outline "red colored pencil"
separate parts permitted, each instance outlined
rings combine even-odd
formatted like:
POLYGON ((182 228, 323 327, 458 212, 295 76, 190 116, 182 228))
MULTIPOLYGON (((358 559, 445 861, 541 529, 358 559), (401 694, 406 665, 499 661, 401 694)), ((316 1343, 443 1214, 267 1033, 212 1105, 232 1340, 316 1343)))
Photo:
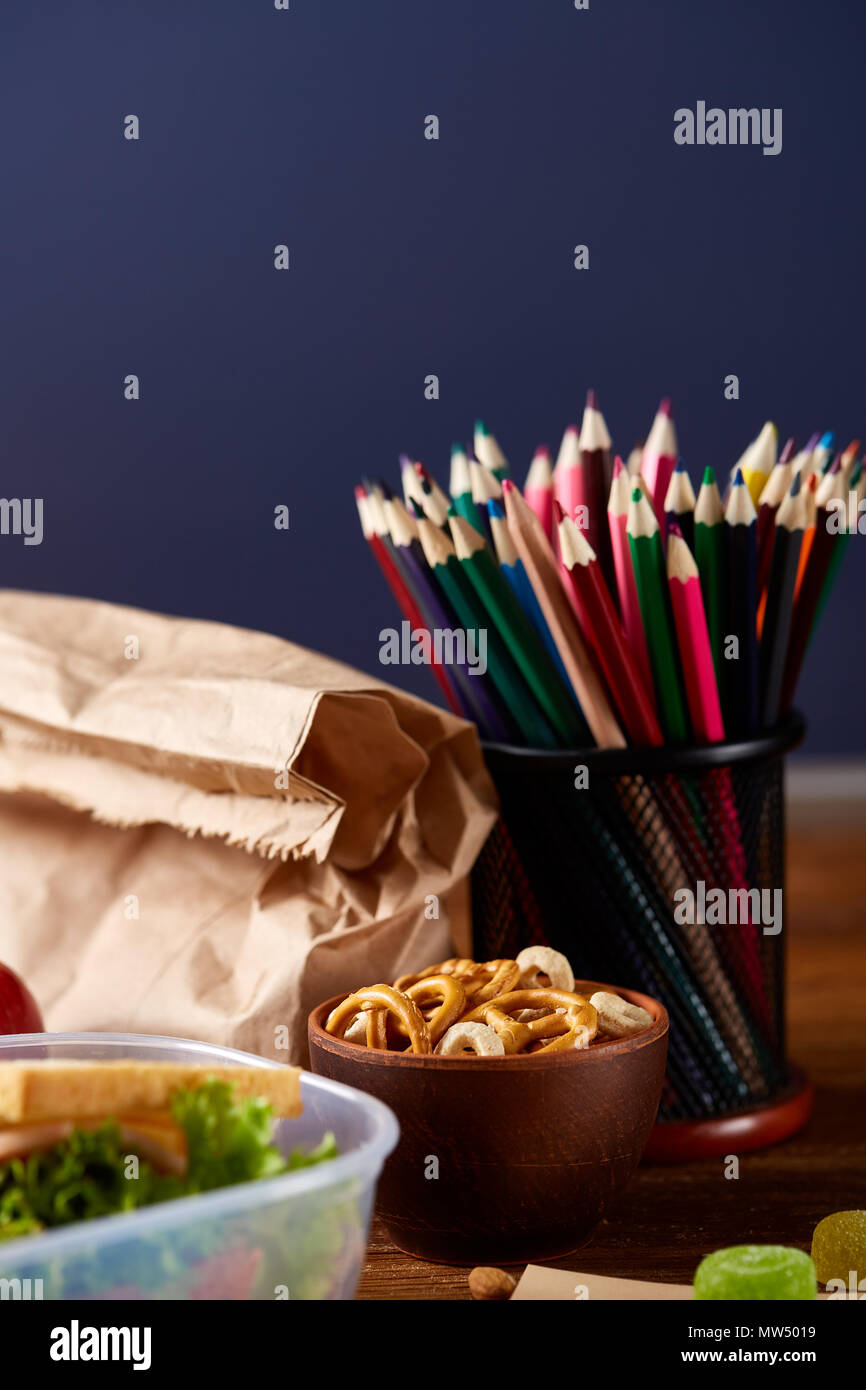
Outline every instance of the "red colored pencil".
MULTIPOLYGON (((370 496, 364 487, 360 485, 355 488, 355 498, 363 533, 404 616, 413 630, 430 631, 425 622, 393 555, 386 522, 378 514, 379 509, 375 505, 376 499, 370 496)), ((452 687, 447 673, 442 665, 433 662, 430 667, 453 713, 465 717, 462 705, 452 687)))
POLYGON ((614 462, 613 477, 608 505, 608 518, 620 610, 624 631, 638 668, 644 686, 654 706, 654 686, 627 533, 627 521, 631 492, 636 480, 628 474, 618 455, 614 462))
POLYGON ((641 473, 647 484, 650 498, 660 527, 662 543, 665 542, 667 525, 664 505, 671 476, 675 468, 679 452, 672 416, 671 400, 664 398, 660 404, 644 447, 641 469, 641 473))
POLYGON ((698 569, 697 565, 676 523, 670 523, 667 553, 667 575, 691 722, 696 736, 707 742, 722 741, 725 735, 718 689, 712 657, 698 569))
POLYGON ((594 390, 589 390, 580 431, 580 455, 586 494, 588 515, 586 527, 582 527, 597 557, 605 583, 612 594, 616 584, 607 515, 607 503, 611 474, 611 439, 594 390))
POLYGON ((624 634, 594 551, 575 523, 560 511, 558 515, 558 539, 563 583, 588 642, 606 679, 611 696, 629 736, 638 745, 660 746, 663 738, 653 707, 624 634))

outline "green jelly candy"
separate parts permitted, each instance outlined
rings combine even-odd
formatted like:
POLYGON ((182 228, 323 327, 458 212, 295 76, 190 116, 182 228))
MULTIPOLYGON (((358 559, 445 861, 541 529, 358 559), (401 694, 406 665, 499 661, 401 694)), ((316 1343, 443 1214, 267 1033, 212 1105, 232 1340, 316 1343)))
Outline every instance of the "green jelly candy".
POLYGON ((812 1259, 801 1250, 777 1245, 743 1245, 719 1250, 706 1257, 698 1267, 694 1280, 694 1298, 698 1301, 816 1300, 816 1275, 812 1259))
POLYGON ((818 1280, 826 1286, 832 1279, 841 1279, 847 1288, 852 1270, 856 1276, 855 1282, 866 1277, 866 1210, 852 1210, 833 1213, 821 1220, 815 1228, 812 1239, 811 1253, 818 1280))

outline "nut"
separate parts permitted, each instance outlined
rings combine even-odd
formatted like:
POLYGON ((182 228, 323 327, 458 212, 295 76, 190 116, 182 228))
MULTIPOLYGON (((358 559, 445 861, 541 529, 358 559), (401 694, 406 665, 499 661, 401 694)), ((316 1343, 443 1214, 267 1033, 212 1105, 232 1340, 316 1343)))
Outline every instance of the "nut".
POLYGON ((468 1280, 469 1287, 473 1300, 509 1300, 516 1286, 516 1280, 504 1270, 493 1267, 476 1267, 471 1271, 468 1280))
POLYGON ((619 996, 605 991, 599 991, 591 996, 591 1002, 598 1012, 598 1034, 616 1038, 630 1036, 652 1025, 653 1020, 650 1014, 640 1007, 630 1003, 619 996))

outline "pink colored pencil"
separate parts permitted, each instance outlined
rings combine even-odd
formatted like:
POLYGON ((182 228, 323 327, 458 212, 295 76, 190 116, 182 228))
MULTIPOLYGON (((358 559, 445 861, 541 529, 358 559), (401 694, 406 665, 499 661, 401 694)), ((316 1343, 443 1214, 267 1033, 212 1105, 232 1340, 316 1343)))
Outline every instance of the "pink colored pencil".
POLYGON ((678 454, 678 443, 673 423, 671 401, 665 397, 660 404, 644 447, 641 471, 647 483, 654 510, 660 527, 663 545, 666 539, 666 520, 664 505, 671 477, 676 465, 678 454))
POLYGON ((636 662, 644 686, 654 703, 654 686, 627 534, 627 518, 631 493, 634 482, 625 469, 621 458, 617 456, 614 462, 612 485, 608 505, 608 516, 619 605, 624 630, 636 662))
POLYGON ((579 432, 577 426, 571 424, 565 431, 557 459, 554 475, 554 494, 566 516, 573 517, 577 506, 585 507, 588 501, 586 491, 583 467, 580 454, 579 432))
POLYGON ((724 740, 724 728, 697 565, 676 523, 671 523, 667 551, 667 575, 691 722, 697 736, 708 743, 724 740))
POLYGON ((549 540, 553 538, 554 526, 553 511, 554 489, 554 474, 549 449, 541 444, 534 453, 527 476, 523 491, 524 498, 539 520, 549 540))

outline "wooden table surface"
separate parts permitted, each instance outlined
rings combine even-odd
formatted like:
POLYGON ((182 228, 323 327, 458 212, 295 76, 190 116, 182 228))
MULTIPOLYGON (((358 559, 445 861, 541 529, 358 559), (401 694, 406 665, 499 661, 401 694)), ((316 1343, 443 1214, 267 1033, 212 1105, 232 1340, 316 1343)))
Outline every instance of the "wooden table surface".
MULTIPOLYGON (((830 822, 822 828, 797 829, 789 835, 785 924, 788 952, 788 1053, 809 1075, 817 1090, 811 1122, 798 1137, 764 1151, 741 1156, 739 1180, 725 1180, 722 1160, 707 1160, 676 1166, 641 1166, 610 1219, 604 1221, 589 1246, 552 1265, 576 1271, 669 1282, 690 1282, 699 1259, 713 1249, 736 1243, 782 1243, 808 1248, 813 1227, 822 1216, 838 1210, 866 1206, 866 830, 830 822)), ((358 1295, 362 1299, 468 1299, 467 1269, 427 1264, 395 1251, 380 1223, 374 1221, 368 1257, 358 1295)))

